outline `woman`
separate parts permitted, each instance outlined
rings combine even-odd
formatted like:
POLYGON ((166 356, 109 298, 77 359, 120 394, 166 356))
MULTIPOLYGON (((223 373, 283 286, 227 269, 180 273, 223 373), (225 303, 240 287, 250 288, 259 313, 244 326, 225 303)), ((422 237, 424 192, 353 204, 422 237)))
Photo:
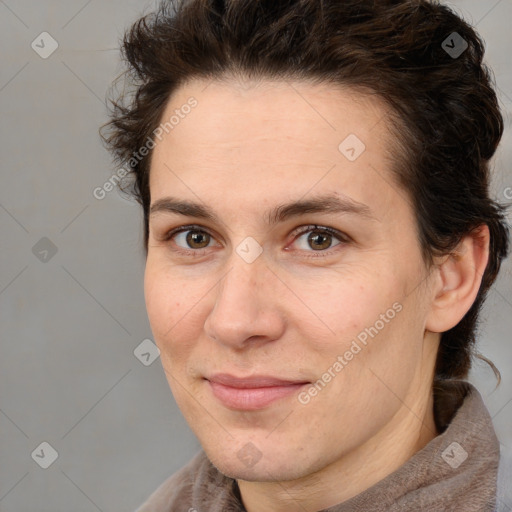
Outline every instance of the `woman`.
POLYGON ((137 93, 115 101, 106 141, 132 179, 131 191, 144 208, 146 252, 145 295, 150 323, 172 393, 203 449, 188 465, 161 485, 138 511, 384 511, 506 510, 503 459, 490 417, 477 390, 465 381, 471 365, 478 313, 508 251, 509 240, 502 207, 489 198, 489 162, 502 136, 503 122, 487 68, 482 64, 483 44, 476 32, 445 6, 423 0, 383 1, 208 1, 163 2, 158 12, 139 20, 126 35, 123 48, 137 93))

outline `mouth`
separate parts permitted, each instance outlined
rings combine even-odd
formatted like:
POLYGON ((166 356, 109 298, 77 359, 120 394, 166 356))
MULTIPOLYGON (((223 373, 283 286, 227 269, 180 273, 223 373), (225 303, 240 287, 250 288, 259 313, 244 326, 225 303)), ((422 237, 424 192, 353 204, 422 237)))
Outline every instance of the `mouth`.
POLYGON ((242 378, 237 377, 227 374, 218 374, 205 378, 213 394, 225 407, 236 410, 251 411, 262 409, 277 401, 289 397, 300 390, 304 386, 311 384, 309 381, 299 380, 285 380, 270 376, 261 375, 242 378))

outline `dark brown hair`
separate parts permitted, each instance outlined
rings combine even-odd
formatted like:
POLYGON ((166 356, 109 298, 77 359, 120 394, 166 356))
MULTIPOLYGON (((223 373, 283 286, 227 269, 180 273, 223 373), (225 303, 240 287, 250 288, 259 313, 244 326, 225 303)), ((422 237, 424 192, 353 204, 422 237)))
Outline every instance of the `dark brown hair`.
POLYGON ((112 101, 111 120, 103 137, 110 150, 129 173, 129 185, 124 187, 143 206, 146 252, 149 232, 148 219, 150 202, 149 175, 151 152, 139 160, 132 156, 154 136, 170 94, 192 78, 223 80, 229 77, 296 79, 351 87, 363 93, 376 95, 390 107, 389 126, 396 139, 393 171, 397 182, 407 193, 415 209, 419 240, 426 265, 432 266, 434 256, 452 252, 464 236, 484 223, 490 228, 490 256, 476 300, 459 324, 442 334, 436 367, 436 379, 466 378, 471 365, 479 313, 488 291, 498 274, 501 262, 508 254, 509 236, 505 218, 505 208, 489 197, 489 161, 495 152, 503 132, 503 121, 489 70, 483 63, 484 45, 474 29, 449 8, 431 0, 172 0, 162 2, 156 11, 138 20, 125 35, 122 50, 128 68, 125 77, 134 90, 112 101))

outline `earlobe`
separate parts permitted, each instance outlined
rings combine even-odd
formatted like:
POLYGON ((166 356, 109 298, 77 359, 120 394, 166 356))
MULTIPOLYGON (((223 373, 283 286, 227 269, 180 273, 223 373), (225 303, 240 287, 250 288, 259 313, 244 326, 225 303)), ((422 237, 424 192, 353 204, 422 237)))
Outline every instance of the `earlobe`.
POLYGON ((432 291, 431 308, 425 324, 426 329, 432 332, 444 332, 456 326, 471 307, 477 296, 488 261, 490 237, 488 225, 481 225, 464 238, 453 252, 447 256, 443 256, 437 264, 438 280, 436 287, 432 291))

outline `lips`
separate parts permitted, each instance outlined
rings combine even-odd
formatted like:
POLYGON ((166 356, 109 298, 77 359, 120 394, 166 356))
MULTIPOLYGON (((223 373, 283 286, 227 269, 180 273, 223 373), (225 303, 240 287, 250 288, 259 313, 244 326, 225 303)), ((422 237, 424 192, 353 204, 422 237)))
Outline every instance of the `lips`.
POLYGON ((303 380, 285 380, 270 376, 261 375, 241 378, 226 374, 216 374, 206 379, 213 394, 223 405, 231 409, 248 411, 262 409, 277 401, 291 396, 304 386, 311 383, 303 380))

